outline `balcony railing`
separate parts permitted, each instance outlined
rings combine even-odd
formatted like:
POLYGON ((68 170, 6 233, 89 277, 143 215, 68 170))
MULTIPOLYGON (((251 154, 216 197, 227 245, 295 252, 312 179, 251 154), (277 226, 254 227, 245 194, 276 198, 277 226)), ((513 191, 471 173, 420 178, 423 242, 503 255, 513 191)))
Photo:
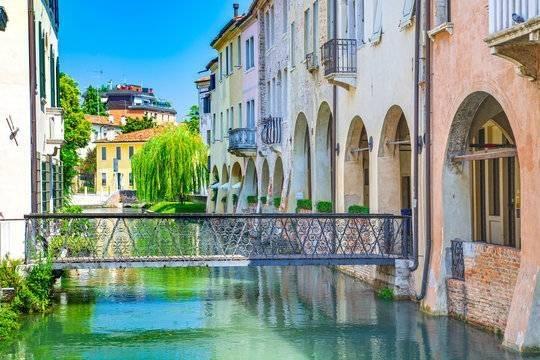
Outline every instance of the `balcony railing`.
POLYGON ((536 0, 490 0, 489 5, 489 27, 490 33, 493 33, 505 30, 536 17, 540 16, 540 3, 536 0))
POLYGON ((317 55, 315 52, 310 53, 306 54, 305 62, 307 70, 311 72, 317 71, 319 67, 317 55))
POLYGON ((325 76, 341 74, 355 74, 357 70, 357 41, 354 39, 331 39, 321 47, 322 56, 322 60, 325 70, 325 76))
POLYGON ((262 123, 261 138, 263 143, 267 145, 281 144, 282 138, 282 118, 278 117, 270 117, 263 119, 262 123))
POLYGON ((452 257, 451 264, 452 278, 459 280, 464 280, 464 263, 463 246, 463 242, 455 240, 451 242, 451 253, 452 257))
POLYGON ((239 156, 246 155, 247 152, 252 152, 256 151, 256 130, 249 128, 238 128, 234 129, 229 129, 229 146, 228 148, 229 152, 239 155, 239 156))

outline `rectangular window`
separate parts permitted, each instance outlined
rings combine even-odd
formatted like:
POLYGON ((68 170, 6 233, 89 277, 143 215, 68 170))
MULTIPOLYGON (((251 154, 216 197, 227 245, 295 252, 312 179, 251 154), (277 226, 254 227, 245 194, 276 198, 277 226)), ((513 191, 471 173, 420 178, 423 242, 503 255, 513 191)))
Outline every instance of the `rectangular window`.
POLYGON ((310 38, 311 40, 310 31, 311 22, 310 17, 310 10, 309 8, 305 11, 304 16, 304 56, 310 53, 310 38))
POLYGON ((241 128, 243 123, 243 122, 242 115, 243 117, 242 110, 242 105, 240 102, 238 105, 238 127, 241 128))
POLYGON ((364 0, 356 0, 357 7, 356 12, 357 16, 356 27, 356 38, 358 42, 359 45, 364 43, 364 34, 365 30, 364 29, 365 25, 364 6, 364 0))
POLYGON ((235 128, 234 119, 234 107, 231 107, 230 112, 230 128, 233 129, 235 128))
POLYGON ((264 26, 265 34, 265 47, 267 51, 270 47, 270 22, 269 13, 268 10, 265 14, 265 22, 264 26))
POLYGON ((247 127, 251 129, 255 128, 255 100, 251 100, 247 102, 247 127))
POLYGON ((271 93, 271 84, 269 80, 267 83, 267 107, 266 105, 267 111, 267 115, 270 115, 271 113, 271 106, 272 102, 271 93))
POLYGON ((121 160, 121 149, 120 147, 116 147, 116 159, 121 160))
POLYGON ((107 184, 107 174, 105 173, 101 173, 101 184, 102 186, 106 186, 107 184))
POLYGON ((211 100, 210 96, 207 96, 203 98, 203 113, 206 114, 210 113, 211 111, 211 100))
POLYGON ((335 38, 334 27, 335 22, 334 3, 337 0, 328 0, 327 7, 328 5, 327 18, 327 38, 329 39, 333 39, 335 38))
POLYGON ((288 9, 289 3, 288 5, 289 0, 283 0, 283 20, 282 29, 283 33, 286 33, 288 25, 288 9))
POLYGON ((225 57, 226 75, 229 75, 229 46, 227 46, 225 50, 225 57))
MULTIPOLYGON (((211 130, 207 130, 206 137, 206 143, 209 144, 211 143, 211 136, 212 132, 211 130)), ((213 126, 215 126, 214 124, 213 122, 213 126)))
POLYGON ((226 137, 228 133, 228 130, 230 129, 230 125, 229 121, 230 117, 230 110, 228 109, 226 109, 226 128, 224 134, 226 137))
POLYGON ((215 142, 216 138, 216 115, 214 112, 212 122, 212 142, 215 142))
POLYGON ((134 148, 133 146, 129 146, 128 153, 129 151, 129 158, 130 160, 133 156, 134 152, 134 148))
POLYGON ((238 36, 237 41, 237 53, 238 51, 237 58, 237 66, 240 67, 241 67, 242 63, 242 57, 241 42, 241 38, 242 37, 238 36))
POLYGON ((132 187, 134 186, 133 174, 131 171, 129 174, 129 186, 132 187))
POLYGON ((223 54, 224 53, 220 52, 219 57, 219 74, 220 82, 223 78, 223 54))
POLYGON ((490 214, 492 216, 500 216, 500 159, 491 159, 489 165, 490 169, 488 183, 491 189, 490 193, 490 202, 489 200, 490 214))
POLYGON ((105 146, 104 145, 101 149, 101 157, 103 161, 107 160, 107 150, 105 146))
POLYGON ((275 40, 275 16, 274 7, 272 4, 270 11, 270 19, 271 23, 270 34, 271 44, 273 44, 275 40))
POLYGON ((220 115, 220 125, 219 123, 220 129, 220 135, 221 133, 220 139, 223 139, 223 137, 225 133, 225 128, 224 123, 223 112, 221 112, 220 115))
POLYGON ((295 50, 296 46, 295 42, 296 42, 295 28, 295 24, 293 21, 291 24, 291 29, 290 33, 291 41, 290 39, 291 47, 290 51, 291 57, 291 63, 294 68, 296 62, 295 55, 295 50))
POLYGON ((313 3, 312 30, 313 39, 312 42, 312 47, 314 55, 314 64, 318 64, 317 57, 317 51, 319 48, 318 43, 319 45, 319 31, 318 27, 319 17, 319 7, 318 0, 317 0, 313 3))

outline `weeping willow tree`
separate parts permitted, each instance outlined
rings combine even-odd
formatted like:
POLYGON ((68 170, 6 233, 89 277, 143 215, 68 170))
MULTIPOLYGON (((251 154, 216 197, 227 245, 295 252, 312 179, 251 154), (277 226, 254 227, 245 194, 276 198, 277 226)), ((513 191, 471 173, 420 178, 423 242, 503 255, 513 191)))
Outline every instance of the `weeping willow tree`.
POLYGON ((132 170, 139 200, 148 202, 169 201, 185 201, 186 196, 202 188, 206 173, 207 149, 200 136, 194 134, 184 125, 170 127, 146 143, 141 150, 135 153, 132 159, 132 170))

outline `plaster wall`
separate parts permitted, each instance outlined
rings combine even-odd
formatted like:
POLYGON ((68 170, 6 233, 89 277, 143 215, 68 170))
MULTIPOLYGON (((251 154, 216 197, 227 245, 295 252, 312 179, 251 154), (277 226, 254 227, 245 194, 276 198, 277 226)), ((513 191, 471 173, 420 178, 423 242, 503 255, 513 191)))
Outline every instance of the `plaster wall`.
POLYGON ((460 237, 466 241, 470 240, 470 230, 459 231, 460 225, 451 220, 453 213, 466 204, 452 204, 450 200, 465 189, 465 184, 445 182, 445 174, 448 170, 446 152, 451 124, 460 105, 471 94, 482 91, 492 95, 501 105, 507 116, 515 138, 519 157, 522 198, 521 215, 521 261, 505 331, 505 345, 521 350, 540 345, 540 333, 538 321, 540 314, 540 294, 538 283, 540 268, 540 242, 537 235, 540 231, 537 210, 540 205, 540 197, 537 190, 540 186, 540 86, 516 75, 512 63, 490 54, 490 50, 483 40, 488 34, 488 0, 473 0, 451 3, 451 11, 454 30, 452 35, 445 32, 436 35, 432 48, 432 170, 433 228, 432 237, 433 245, 427 297, 424 302, 425 308, 434 313, 447 313, 445 280, 446 281, 449 265, 448 257, 450 242, 453 238, 460 237))

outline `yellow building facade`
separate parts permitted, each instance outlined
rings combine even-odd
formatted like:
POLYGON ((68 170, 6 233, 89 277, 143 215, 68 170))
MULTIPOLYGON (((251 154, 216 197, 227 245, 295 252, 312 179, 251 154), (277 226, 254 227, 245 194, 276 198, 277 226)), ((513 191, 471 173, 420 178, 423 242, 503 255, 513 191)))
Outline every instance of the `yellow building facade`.
POLYGON ((97 194, 110 194, 122 190, 135 190, 135 185, 132 170, 131 162, 133 155, 143 147, 146 142, 156 135, 159 129, 154 128, 118 135, 114 140, 102 140, 96 142, 96 177, 95 181, 97 194))

